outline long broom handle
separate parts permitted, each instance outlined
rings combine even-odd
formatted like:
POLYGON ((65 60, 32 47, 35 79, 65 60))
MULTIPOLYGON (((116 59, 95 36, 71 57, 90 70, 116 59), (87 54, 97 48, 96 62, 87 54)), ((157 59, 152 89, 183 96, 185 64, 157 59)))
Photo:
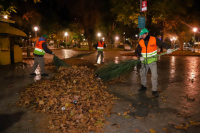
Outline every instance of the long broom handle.
MULTIPOLYGON (((163 52, 163 53, 157 55, 157 57, 167 54, 167 52, 163 52)), ((172 49, 172 52, 179 50, 179 48, 175 49, 172 49)))
MULTIPOLYGON (((163 52, 163 53, 157 55, 153 57, 148 57, 147 59, 158 57, 163 55, 167 54, 167 52, 163 52)), ((179 48, 175 49, 172 49, 172 52, 179 50, 179 48)))

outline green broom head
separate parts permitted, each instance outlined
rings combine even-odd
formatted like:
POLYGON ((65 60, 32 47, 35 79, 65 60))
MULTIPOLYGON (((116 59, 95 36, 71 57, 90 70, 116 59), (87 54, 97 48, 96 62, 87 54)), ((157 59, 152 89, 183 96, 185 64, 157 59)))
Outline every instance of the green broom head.
POLYGON ((106 66, 99 69, 95 72, 96 75, 100 77, 103 81, 108 81, 121 78, 121 77, 125 77, 126 76, 133 71, 134 68, 140 60, 126 60, 128 61, 123 61, 118 64, 111 63, 106 66))
MULTIPOLYGON (((118 64, 114 64, 114 63, 109 64, 106 66, 99 69, 95 72, 96 75, 100 77, 103 81, 108 81, 121 78, 122 77, 124 77, 133 71, 134 67, 141 61, 139 60, 126 60, 128 61, 123 61, 118 64)), ((163 53, 159 54, 155 57, 157 57, 167 54, 167 52, 165 52, 163 53)), ((172 51, 172 52, 176 51, 179 49, 175 49, 173 50, 172 51)))
POLYGON ((57 69, 62 66, 67 67, 69 67, 69 65, 68 65, 62 60, 58 58, 58 57, 54 55, 53 59, 53 63, 56 67, 57 69))

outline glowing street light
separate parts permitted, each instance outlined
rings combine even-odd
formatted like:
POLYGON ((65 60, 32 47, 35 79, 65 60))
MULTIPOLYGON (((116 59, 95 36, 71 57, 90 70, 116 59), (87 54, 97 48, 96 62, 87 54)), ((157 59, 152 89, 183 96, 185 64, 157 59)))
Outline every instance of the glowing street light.
POLYGON ((197 28, 193 28, 194 34, 194 44, 196 42, 195 37, 195 33, 197 32, 197 28))
POLYGON ((68 32, 65 32, 64 35, 66 38, 66 44, 67 42, 68 32))
POLYGON ((8 15, 4 15, 3 17, 4 19, 8 19, 8 15))
POLYGON ((119 37, 117 35, 115 39, 118 40, 119 40, 119 37))
POLYGON ((35 33, 35 37, 36 39, 35 39, 37 43, 37 36, 38 27, 36 25, 34 28, 35 33))
POLYGON ((34 27, 35 35, 36 40, 37 39, 37 35, 38 27, 36 26, 34 27))
POLYGON ((172 43, 173 45, 174 43, 174 48, 176 48, 176 44, 175 43, 177 39, 176 37, 174 37, 170 38, 170 39, 172 43))
MULTIPOLYGON (((195 33, 197 32, 197 28, 193 28, 194 36, 194 46, 196 41, 195 38, 195 33)), ((193 49, 193 52, 195 52, 195 49, 193 49)))
POLYGON ((97 33, 98 38, 99 36, 99 42, 100 40, 101 33, 97 33))

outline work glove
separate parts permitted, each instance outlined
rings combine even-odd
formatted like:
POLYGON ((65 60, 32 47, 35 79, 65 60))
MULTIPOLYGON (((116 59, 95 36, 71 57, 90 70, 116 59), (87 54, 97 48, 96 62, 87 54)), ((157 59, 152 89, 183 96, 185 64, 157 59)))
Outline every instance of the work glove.
POLYGON ((140 61, 143 62, 144 60, 144 58, 142 57, 140 57, 140 61))
POLYGON ((167 49, 167 54, 171 54, 172 53, 172 49, 167 49))

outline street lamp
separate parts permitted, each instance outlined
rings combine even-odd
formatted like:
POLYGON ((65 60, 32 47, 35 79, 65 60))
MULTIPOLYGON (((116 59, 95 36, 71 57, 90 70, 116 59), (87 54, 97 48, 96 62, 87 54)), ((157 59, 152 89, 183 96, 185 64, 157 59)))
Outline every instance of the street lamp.
POLYGON ((66 38, 66 44, 67 42, 68 32, 65 32, 64 35, 66 38))
MULTIPOLYGON (((67 41, 68 33, 69 32, 65 32, 64 35, 66 38, 66 45, 65 46, 69 46, 67 45, 68 39, 67 41)), ((65 48, 66 48, 67 47, 65 47, 65 48)))
POLYGON ((8 19, 8 15, 4 15, 3 17, 4 19, 8 19))
POLYGON ((195 33, 197 30, 197 28, 193 28, 194 34, 194 43, 195 41, 195 33))
POLYGON ((177 39, 176 37, 174 37, 170 38, 171 41, 174 46, 174 48, 176 48, 176 44, 175 43, 177 39))
POLYGON ((125 31, 124 33, 124 46, 125 44, 125 31))
POLYGON ((98 33, 97 35, 99 38, 99 42, 100 40, 101 33, 98 33))
POLYGON ((117 35, 115 39, 118 40, 119 38, 117 35))
MULTIPOLYGON (((196 42, 195 38, 195 34, 197 30, 197 28, 193 28, 194 34, 194 49, 195 47, 195 42, 196 42)), ((192 51, 195 52, 195 49, 192 51)))
POLYGON ((36 37, 35 41, 37 42, 37 35, 38 27, 36 26, 34 27, 35 35, 35 39, 36 37))

